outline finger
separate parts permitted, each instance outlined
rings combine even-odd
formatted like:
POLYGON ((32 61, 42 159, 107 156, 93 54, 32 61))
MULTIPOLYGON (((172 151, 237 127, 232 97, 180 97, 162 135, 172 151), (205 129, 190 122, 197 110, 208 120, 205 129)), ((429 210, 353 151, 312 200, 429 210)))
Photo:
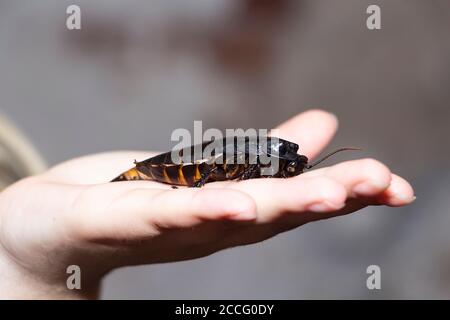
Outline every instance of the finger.
MULTIPOLYGON (((414 195, 414 191, 411 185, 404 179, 392 173, 390 184, 387 188, 375 197, 369 197, 360 196, 356 198, 348 199, 345 206, 341 209, 334 212, 322 213, 317 213, 311 212, 305 214, 307 222, 319 220, 349 214, 371 205, 386 205, 394 207, 404 206, 413 202, 416 198, 414 195)), ((299 225, 305 223, 305 220, 297 221, 293 221, 299 225)), ((371 190, 376 193, 376 188, 371 190)))
POLYGON ((383 164, 376 160, 369 158, 343 162, 325 169, 321 171, 323 175, 339 182, 345 187, 349 196, 354 198, 363 197, 375 197, 379 195, 387 189, 391 182, 391 171, 383 164))
POLYGON ((390 173, 390 170, 383 164, 373 159, 363 159, 344 162, 331 167, 314 170, 304 174, 305 177, 327 176, 341 182, 346 188, 350 197, 361 198, 366 205, 374 204, 373 205, 383 204, 393 206, 400 206, 409 204, 415 200, 414 191, 411 185, 404 179, 394 174, 390 173))
MULTIPOLYGON (((416 199, 412 186, 404 179, 392 173, 389 186, 375 197, 360 195, 356 198, 352 198, 348 199, 345 205, 342 209, 332 212, 316 213, 318 212, 308 212, 297 218, 293 217, 285 221, 287 230, 298 226, 308 222, 349 214, 362 209, 365 207, 372 205, 386 205, 394 207, 403 206, 410 204, 416 199)), ((376 188, 371 189, 375 194, 378 192, 376 188)), ((351 189, 350 184, 345 187, 351 189)), ((369 184, 369 191, 371 186, 373 185, 369 184)))
POLYGON ((378 203, 394 207, 407 205, 413 202, 416 198, 414 191, 410 183, 398 175, 392 174, 392 178, 390 186, 378 197, 378 203))
POLYGON ((368 205, 364 200, 360 199, 348 199, 344 207, 340 209, 333 212, 318 213, 312 212, 306 212, 303 217, 301 221, 300 225, 310 222, 336 217, 349 214, 360 210, 368 206, 368 205))
POLYGON ((136 239, 150 237, 159 234, 161 230, 187 228, 193 227, 205 221, 217 221, 224 220, 240 222, 247 222, 256 219, 256 207, 254 201, 245 193, 228 189, 195 189, 191 188, 172 190, 166 190, 142 188, 131 189, 121 194, 108 195, 105 191, 110 190, 109 185, 89 187, 78 197, 72 211, 73 223, 78 229, 78 236, 84 239, 100 240, 105 239, 136 239))
POLYGON ((305 178, 300 176, 289 179, 258 179, 246 181, 229 185, 234 189, 242 191, 249 195, 255 200, 258 212, 257 222, 264 223, 271 222, 286 214, 293 213, 298 213, 303 211, 328 212, 338 210, 344 206, 347 195, 345 188, 337 182, 331 179, 325 177, 305 178))
MULTIPOLYGON (((327 212, 321 213, 313 212, 309 212, 302 215, 303 219, 296 219, 298 220, 291 219, 289 226, 292 228, 308 222, 330 218, 332 217, 344 215, 352 213, 371 205, 386 205, 394 207, 404 206, 413 202, 416 198, 412 186, 404 179, 392 173, 389 187, 383 191, 376 197, 366 197, 362 196, 355 198, 348 199, 345 206, 341 209, 334 212, 327 212)), ((372 191, 376 192, 376 188, 372 191)))
MULTIPOLYGON (((415 200, 414 191, 411 185, 404 179, 392 173, 389 187, 380 193, 378 193, 380 189, 375 188, 369 183, 368 187, 364 187, 365 190, 371 190, 376 196, 370 196, 359 195, 355 198, 349 198, 343 208, 333 212, 308 212, 296 218, 292 217, 283 222, 283 224, 287 230, 298 226, 308 222, 349 214, 371 205, 386 205, 394 207, 403 206, 410 204, 415 200)), ((351 189, 351 179, 347 179, 349 183, 346 187, 347 189, 351 189)))
MULTIPOLYGON (((223 247, 229 247, 238 245, 254 243, 274 236, 279 233, 293 229, 306 223, 335 217, 353 213, 362 209, 370 205, 379 205, 400 206, 408 204, 415 200, 414 192, 410 184, 402 178, 392 173, 389 186, 379 194, 379 190, 384 188, 384 186, 372 188, 372 186, 369 182, 369 187, 363 186, 364 192, 356 197, 347 199, 345 206, 337 210, 330 210, 322 212, 315 210, 306 211, 296 215, 281 215, 269 224, 246 226, 242 227, 223 240, 223 247), (369 194, 378 194, 377 198, 364 195, 369 194), (242 237, 245 231, 249 236, 242 237)), ((366 159, 359 163, 359 166, 374 169, 370 171, 374 176, 358 176, 356 174, 345 179, 345 175, 338 176, 344 184, 342 185, 352 193, 352 187, 369 180, 375 176, 378 170, 377 179, 381 176, 385 183, 388 179, 386 170, 381 163, 372 163, 366 159)), ((310 179, 322 177, 328 168, 317 170, 316 169, 303 177, 309 176, 310 179)))
POLYGON ((316 110, 316 109, 301 113, 275 128, 274 134, 279 137, 300 144, 299 152, 310 158, 312 158, 316 156, 326 147, 333 137, 338 127, 338 119, 332 114, 322 110, 316 110))
POLYGON ((323 212, 314 210, 310 210, 296 217, 289 217, 281 223, 290 228, 312 221, 324 219, 346 214, 356 211, 370 204, 378 204, 378 197, 390 186, 391 180, 391 174, 388 168, 378 161, 371 159, 359 159, 361 160, 348 161, 329 167, 312 171, 303 175, 304 178, 313 179, 324 177, 334 181, 344 188, 348 199, 342 208, 323 212))

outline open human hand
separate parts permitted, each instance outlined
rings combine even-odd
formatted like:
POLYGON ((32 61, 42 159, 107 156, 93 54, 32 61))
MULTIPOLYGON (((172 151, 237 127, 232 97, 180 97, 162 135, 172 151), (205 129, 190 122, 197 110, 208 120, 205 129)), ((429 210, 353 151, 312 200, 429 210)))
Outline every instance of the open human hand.
MULTIPOLYGON (((391 172, 384 164, 372 159, 354 160, 315 170, 287 179, 258 179, 207 183, 203 188, 185 188, 173 189, 167 185, 149 181, 107 182, 129 167, 133 159, 144 160, 153 153, 129 151, 105 153, 86 156, 65 162, 40 175, 21 180, 0 193, 0 298, 96 298, 100 279, 112 269, 122 266, 176 261, 202 257, 226 248, 258 242, 309 222, 354 212, 370 205, 404 206, 415 200, 413 189, 407 181, 391 172), (69 290, 66 286, 68 265, 79 265, 82 273, 82 290, 69 290)), ((332 114, 318 110, 310 110, 299 115, 278 126, 277 136, 298 143, 302 154, 312 158, 318 155, 330 141, 337 129, 337 120, 332 114)))

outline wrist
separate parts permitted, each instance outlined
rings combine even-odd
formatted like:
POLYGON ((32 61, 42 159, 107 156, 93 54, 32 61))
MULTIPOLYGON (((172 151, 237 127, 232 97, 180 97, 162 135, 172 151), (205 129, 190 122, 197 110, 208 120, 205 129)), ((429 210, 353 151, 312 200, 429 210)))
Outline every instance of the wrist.
POLYGON ((0 299, 40 299, 44 300, 59 299, 97 299, 99 292, 99 285, 100 281, 91 282, 88 288, 83 288, 83 286, 79 289, 70 289, 66 280, 71 274, 66 274, 67 278, 55 279, 48 279, 32 272, 23 267, 12 258, 7 255, 4 251, 0 250, 0 299))

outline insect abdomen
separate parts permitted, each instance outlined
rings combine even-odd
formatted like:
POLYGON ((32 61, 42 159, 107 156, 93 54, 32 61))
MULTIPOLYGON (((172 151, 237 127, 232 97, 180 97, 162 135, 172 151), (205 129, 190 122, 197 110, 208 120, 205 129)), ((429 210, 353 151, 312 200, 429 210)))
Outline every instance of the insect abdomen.
POLYGON ((202 163, 198 164, 145 164, 137 163, 136 167, 126 172, 119 177, 124 176, 123 179, 115 180, 113 181, 134 180, 151 180, 168 184, 184 186, 191 186, 202 178, 202 174, 205 172, 207 164, 202 163))
POLYGON ((132 168, 124 172, 110 182, 123 181, 140 180, 144 180, 144 178, 140 176, 140 174, 136 168, 132 168))
POLYGON ((153 180, 165 183, 174 185, 189 186, 193 185, 195 182, 201 179, 201 164, 163 164, 161 165, 151 165, 148 169, 153 180))

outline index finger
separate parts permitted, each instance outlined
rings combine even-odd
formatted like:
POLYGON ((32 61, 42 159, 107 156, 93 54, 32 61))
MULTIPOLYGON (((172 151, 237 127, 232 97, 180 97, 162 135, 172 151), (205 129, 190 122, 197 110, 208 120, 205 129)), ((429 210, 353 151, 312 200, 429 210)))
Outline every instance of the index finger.
POLYGON ((338 126, 338 121, 335 115, 325 111, 316 109, 314 109, 299 114, 276 127, 277 132, 276 135, 280 138, 288 140, 299 144, 299 153, 306 155, 308 158, 312 158, 318 155, 329 143, 334 136, 338 126))

